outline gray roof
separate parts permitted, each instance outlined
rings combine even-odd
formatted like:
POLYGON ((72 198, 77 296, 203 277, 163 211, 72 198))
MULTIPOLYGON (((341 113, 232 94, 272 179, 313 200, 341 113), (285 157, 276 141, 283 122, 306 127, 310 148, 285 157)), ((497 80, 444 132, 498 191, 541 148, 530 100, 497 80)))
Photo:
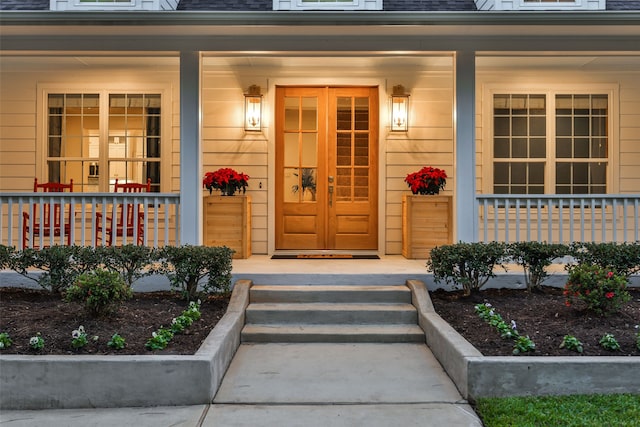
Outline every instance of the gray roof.
POLYGON ((607 0, 606 5, 607 10, 640 10, 640 0, 607 0))
MULTIPOLYGON (((384 10, 389 11, 472 11, 476 9, 474 0, 384 0, 384 10)), ((206 10, 213 11, 217 10, 250 11, 272 11, 272 0, 181 0, 178 6, 178 10, 206 10)), ((0 0, 0 10, 49 10, 49 0, 0 0)), ((640 0, 607 0, 607 10, 640 10, 640 0)))
POLYGON ((49 10, 50 4, 50 0, 0 0, 0 10, 49 10))

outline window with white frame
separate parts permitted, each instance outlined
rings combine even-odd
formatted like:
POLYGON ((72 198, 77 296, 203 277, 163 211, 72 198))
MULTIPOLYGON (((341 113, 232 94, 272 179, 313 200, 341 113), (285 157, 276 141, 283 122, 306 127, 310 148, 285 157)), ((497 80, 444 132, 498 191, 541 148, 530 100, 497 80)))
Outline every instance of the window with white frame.
POLYGON ((138 10, 143 11, 176 10, 180 0, 88 0, 50 0, 50 10, 61 11, 69 10, 98 11, 112 10, 133 11, 138 10))
POLYGON ((47 111, 45 156, 47 177, 50 182, 68 182, 73 179, 75 189, 86 192, 111 192, 116 181, 145 183, 150 178, 153 191, 160 191, 162 99, 160 93, 111 93, 102 91, 91 93, 71 93, 51 92, 46 95, 46 105, 47 111))
POLYGON ((606 0, 475 0, 478 10, 520 10, 524 11, 547 10, 606 10, 606 0))
POLYGON ((493 93, 493 130, 492 141, 493 193, 499 194, 607 194, 608 167, 610 169, 610 110, 609 106, 610 98, 609 93, 569 93, 565 91, 539 93, 493 93))
POLYGON ((273 0, 273 10, 382 10, 382 0, 273 0))

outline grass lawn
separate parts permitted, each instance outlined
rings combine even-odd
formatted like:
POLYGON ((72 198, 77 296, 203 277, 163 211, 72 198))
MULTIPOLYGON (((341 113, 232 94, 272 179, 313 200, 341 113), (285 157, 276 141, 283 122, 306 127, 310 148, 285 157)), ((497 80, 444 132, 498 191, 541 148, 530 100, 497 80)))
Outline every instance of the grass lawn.
POLYGON ((475 409, 486 427, 504 427, 511 426, 524 427, 528 426, 579 427, 600 427, 605 426, 614 427, 640 427, 640 395, 620 394, 618 395, 586 395, 500 398, 488 398, 478 399, 475 409))

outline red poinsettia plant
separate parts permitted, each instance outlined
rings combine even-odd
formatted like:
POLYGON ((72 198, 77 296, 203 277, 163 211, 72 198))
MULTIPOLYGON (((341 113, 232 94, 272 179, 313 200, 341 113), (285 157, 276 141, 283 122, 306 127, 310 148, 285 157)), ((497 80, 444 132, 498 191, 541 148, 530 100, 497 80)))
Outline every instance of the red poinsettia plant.
POLYGON ((243 173, 239 173, 230 168, 221 168, 214 172, 206 172, 203 181, 203 186, 207 188, 211 195, 213 188, 221 191, 223 196, 224 195, 232 196, 237 191, 241 190, 244 194, 248 185, 249 176, 243 173))
POLYGON ((445 170, 440 169, 427 166, 416 172, 408 174, 405 180, 413 194, 428 195, 434 195, 439 194, 440 190, 443 190, 445 186, 447 176, 445 170))

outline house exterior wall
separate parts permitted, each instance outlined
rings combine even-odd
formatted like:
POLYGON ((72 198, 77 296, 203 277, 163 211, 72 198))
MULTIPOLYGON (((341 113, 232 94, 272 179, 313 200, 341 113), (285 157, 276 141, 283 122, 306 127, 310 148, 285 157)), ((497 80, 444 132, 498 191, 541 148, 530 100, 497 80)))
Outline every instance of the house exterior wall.
MULTIPOLYGON (((426 166, 444 168, 449 176, 444 195, 454 195, 456 175, 455 156, 453 108, 455 95, 452 57, 443 55, 445 65, 436 70, 426 67, 422 70, 395 68, 342 70, 343 77, 336 79, 337 70, 327 69, 296 70, 253 67, 250 72, 224 67, 202 67, 202 172, 215 170, 220 167, 232 167, 251 176, 248 191, 252 198, 252 247, 255 254, 269 253, 273 241, 274 163, 273 105, 275 97, 275 85, 312 84, 377 85, 380 90, 380 142, 379 146, 380 186, 380 253, 400 254, 402 247, 401 197, 409 191, 404 179, 407 174, 426 166), (410 130, 404 134, 388 132, 388 97, 395 84, 403 84, 410 95, 410 130), (243 94, 251 84, 260 85, 265 95, 263 131, 249 134, 242 129, 243 94)), ((121 66, 116 58, 109 66, 81 68, 41 71, 37 64, 25 69, 3 69, 0 87, 0 192, 31 191, 34 176, 43 176, 39 136, 38 91, 42 86, 100 88, 104 86, 129 90, 152 84, 165 87, 170 95, 169 128, 163 147, 169 147, 163 171, 163 192, 180 192, 180 98, 178 69, 148 67, 143 72, 121 66)), ((640 76, 637 70, 610 71, 612 66, 593 71, 506 68, 492 71, 479 66, 477 79, 476 118, 476 171, 478 192, 491 192, 488 150, 491 142, 486 133, 486 125, 492 121, 487 115, 486 86, 500 84, 506 87, 523 87, 534 84, 539 87, 604 86, 616 88, 614 127, 612 131, 614 151, 612 192, 631 194, 640 191, 640 76)), ((206 194, 199 186, 195 191, 206 194)), ((458 209, 464 208, 458 200, 458 209)))
POLYGON ((562 90, 571 93, 572 88, 592 90, 614 89, 613 109, 610 114, 612 127, 609 131, 610 141, 613 148, 610 160, 612 170, 609 176, 611 181, 609 188, 610 193, 632 194, 640 192, 640 171, 637 166, 640 162, 640 73, 636 71, 620 72, 606 71, 583 72, 555 70, 510 70, 489 72, 479 70, 477 81, 476 108, 477 190, 482 193, 492 193, 492 186, 490 164, 491 138, 489 128, 492 120, 491 113, 491 100, 488 96, 487 86, 496 87, 531 89, 551 88, 562 90))
POLYGON ((250 176, 248 192, 252 197, 252 252, 258 254, 267 253, 273 249, 268 246, 274 242, 273 210, 274 198, 273 166, 275 158, 274 148, 273 109, 276 85, 356 85, 378 86, 380 99, 379 196, 379 252, 389 254, 400 254, 402 249, 402 224, 401 211, 402 195, 410 191, 404 180, 406 175, 428 165, 445 169, 451 175, 444 193, 451 195, 454 188, 453 121, 453 60, 450 55, 442 58, 445 70, 432 71, 425 69, 421 71, 397 69, 366 69, 359 67, 335 70, 325 69, 274 71, 268 69, 252 68, 249 76, 243 71, 220 70, 204 64, 202 83, 203 124, 202 128, 203 172, 216 170, 221 167, 231 167, 250 176), (410 94, 410 130, 406 133, 391 133, 388 129, 389 113, 387 100, 395 84, 403 84, 410 94), (243 94, 252 83, 261 86, 264 95, 263 128, 261 133, 245 132, 242 128, 243 94))
POLYGON ((44 154, 43 137, 38 135, 39 129, 44 126, 44 109, 38 115, 38 90, 42 91, 44 86, 63 92, 85 91, 106 89, 123 92, 139 90, 143 87, 165 90, 165 96, 171 97, 171 110, 164 117, 171 121, 164 124, 162 129, 166 135, 163 139, 162 149, 168 151, 162 155, 164 163, 170 162, 171 166, 167 164, 163 165, 162 173, 164 176, 161 191, 166 192, 179 192, 179 177, 173 163, 179 159, 179 94, 178 71, 155 71, 147 69, 142 71, 122 68, 114 72, 112 65, 104 68, 96 67, 89 71, 80 68, 56 70, 56 60, 51 57, 50 69, 46 71, 34 71, 47 68, 36 64, 29 65, 27 70, 2 70, 2 80, 0 86, 0 191, 32 191, 34 177, 43 178, 45 170, 41 159, 44 154))

